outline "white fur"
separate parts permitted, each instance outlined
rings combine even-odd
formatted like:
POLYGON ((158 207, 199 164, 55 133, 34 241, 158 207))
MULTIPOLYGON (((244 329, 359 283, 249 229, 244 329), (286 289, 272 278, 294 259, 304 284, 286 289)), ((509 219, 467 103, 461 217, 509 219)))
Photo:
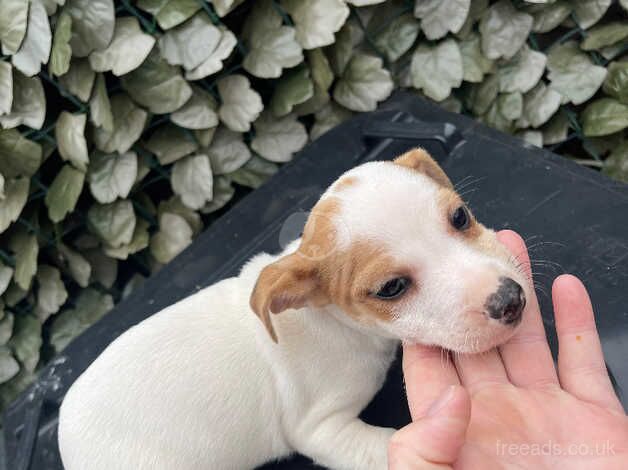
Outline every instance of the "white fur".
POLYGON ((367 335, 346 325, 328 312, 302 309, 274 317, 274 324, 281 337, 279 346, 272 342, 258 318, 249 310, 248 299, 261 268, 278 258, 263 254, 256 257, 247 264, 239 277, 223 280, 171 306, 130 329, 111 344, 78 379, 68 392, 60 410, 59 444, 65 470, 139 470, 246 469, 298 451, 333 469, 382 469, 386 467, 386 446, 392 430, 369 426, 358 420, 357 416, 381 386, 396 348, 395 341, 367 335))
MULTIPOLYGON (((447 233, 446 220, 434 201, 437 187, 431 179, 387 163, 372 163, 350 171, 358 183, 339 192, 332 187, 324 196, 337 195, 343 200, 338 223, 343 224, 347 235, 339 243, 350 243, 354 239, 368 239, 395 254, 399 262, 421 267, 419 292, 401 303, 393 322, 367 326, 356 323, 334 305, 319 308, 307 307, 272 316, 280 343, 275 344, 249 306, 249 298, 261 270, 281 256, 259 255, 249 262, 238 277, 223 280, 155 314, 117 338, 72 385, 60 409, 59 446, 66 470, 145 470, 246 469, 299 452, 330 468, 353 470, 386 469, 387 442, 394 430, 370 426, 357 419, 382 384, 400 338, 463 349, 473 328, 478 346, 489 347, 508 330, 473 312, 477 302, 484 299, 495 275, 514 271, 503 259, 482 253, 447 233), (487 288, 480 288, 477 279, 487 280, 487 288)), ((296 241, 282 255, 296 250, 296 241)))

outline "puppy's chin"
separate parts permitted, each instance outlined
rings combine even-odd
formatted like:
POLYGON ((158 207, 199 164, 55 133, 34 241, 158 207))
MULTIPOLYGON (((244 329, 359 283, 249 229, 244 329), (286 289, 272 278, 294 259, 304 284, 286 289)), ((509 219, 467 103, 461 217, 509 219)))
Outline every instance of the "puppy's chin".
POLYGON ((455 338, 451 338, 447 341, 430 343, 412 338, 404 338, 401 342, 405 345, 419 344, 438 347, 451 352, 459 354, 480 354, 488 351, 505 343, 516 333, 517 326, 508 328, 502 327, 496 332, 490 332, 484 335, 466 335, 458 340, 455 338))

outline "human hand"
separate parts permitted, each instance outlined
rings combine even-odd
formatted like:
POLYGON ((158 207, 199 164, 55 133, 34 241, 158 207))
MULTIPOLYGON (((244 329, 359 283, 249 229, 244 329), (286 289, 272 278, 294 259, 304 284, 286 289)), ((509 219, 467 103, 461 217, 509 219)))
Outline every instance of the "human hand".
MULTIPOLYGON (((521 325, 513 338, 496 350, 480 355, 457 355, 453 358, 439 348, 416 345, 404 347, 403 364, 409 404, 413 422, 396 433, 389 446, 389 469, 398 470, 442 468, 477 469, 511 468, 628 469, 628 418, 612 387, 605 365, 590 300, 585 288, 577 278, 563 274, 555 280, 552 289, 556 329, 559 343, 558 370, 554 367, 536 297, 530 298, 521 325), (428 413, 429 406, 444 395, 439 411, 428 413)), ((529 270, 530 263, 523 240, 513 231, 502 231, 497 236, 529 270)))

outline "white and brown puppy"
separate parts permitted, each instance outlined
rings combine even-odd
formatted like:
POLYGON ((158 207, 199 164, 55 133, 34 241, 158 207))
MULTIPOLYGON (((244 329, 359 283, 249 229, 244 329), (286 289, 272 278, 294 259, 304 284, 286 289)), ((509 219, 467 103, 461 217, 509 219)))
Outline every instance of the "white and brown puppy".
POLYGON ((439 346, 462 353, 483 352, 509 339, 521 318, 527 284, 514 259, 496 239, 494 232, 476 222, 441 169, 422 149, 407 152, 393 162, 371 162, 348 171, 326 191, 310 215, 302 237, 277 256, 260 254, 245 265, 239 276, 223 280, 155 314, 116 339, 71 387, 61 407, 59 426, 59 446, 66 470, 140 470, 245 469, 298 452, 329 468, 356 470, 387 468, 387 443, 394 429, 369 426, 357 417, 380 388, 400 340, 439 346))

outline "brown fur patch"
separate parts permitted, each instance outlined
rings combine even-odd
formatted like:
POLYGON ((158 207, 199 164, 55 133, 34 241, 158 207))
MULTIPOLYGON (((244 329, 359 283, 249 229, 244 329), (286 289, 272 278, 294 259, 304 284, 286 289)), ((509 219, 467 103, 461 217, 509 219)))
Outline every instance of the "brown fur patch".
POLYGON ((354 186, 358 183, 358 179, 354 176, 345 176, 340 179, 334 184, 334 190, 339 191, 341 191, 350 187, 354 186))
POLYGON ((453 185, 443 170, 425 150, 421 148, 416 148, 405 153, 394 160, 394 163, 414 170, 424 174, 432 179, 441 186, 448 188, 453 189, 453 185))

